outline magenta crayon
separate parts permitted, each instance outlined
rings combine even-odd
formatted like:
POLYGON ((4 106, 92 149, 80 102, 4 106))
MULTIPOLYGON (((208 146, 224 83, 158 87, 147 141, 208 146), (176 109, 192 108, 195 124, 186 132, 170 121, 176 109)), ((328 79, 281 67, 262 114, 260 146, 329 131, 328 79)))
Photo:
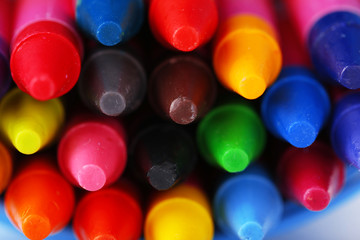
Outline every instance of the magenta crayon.
POLYGON ((13 4, 11 0, 2 0, 0 3, 0 97, 9 89, 11 81, 9 66, 9 46, 10 42, 11 28, 13 8, 13 4))
POLYGON ((306 44, 310 53, 313 64, 318 71, 333 83, 337 83, 350 89, 356 89, 360 88, 359 71, 360 73, 360 48, 358 43, 360 40, 359 26, 360 28, 360 1, 356 0, 320 0, 316 1, 308 0, 285 0, 288 9, 295 23, 304 43, 306 44))
POLYGON ((20 0, 16 2, 14 17, 14 21, 13 36, 11 44, 11 51, 10 66, 13 79, 20 89, 38 100, 46 100, 58 97, 65 94, 74 86, 78 79, 80 73, 81 61, 83 53, 83 48, 81 40, 74 27, 74 0, 20 0))
POLYGON ((345 165, 335 154, 331 148, 323 143, 319 142, 316 142, 306 149, 302 149, 291 147, 286 150, 278 164, 278 170, 277 174, 281 188, 286 196, 298 202, 311 211, 319 211, 325 209, 328 205, 333 197, 342 189, 345 177, 345 165))
POLYGON ((81 187, 89 191, 96 191, 107 185, 112 183, 119 178, 125 168, 127 156, 125 131, 121 123, 116 119, 102 117, 88 116, 79 116, 79 118, 70 122, 62 137, 58 146, 58 163, 62 172, 69 181, 73 184, 81 187))

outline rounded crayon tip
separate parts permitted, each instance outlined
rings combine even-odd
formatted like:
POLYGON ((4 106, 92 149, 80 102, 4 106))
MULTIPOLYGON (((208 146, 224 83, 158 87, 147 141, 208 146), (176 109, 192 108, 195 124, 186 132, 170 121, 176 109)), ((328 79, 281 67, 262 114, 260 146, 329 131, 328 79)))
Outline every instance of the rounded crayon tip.
POLYGON ((188 124, 194 121, 196 118, 198 114, 198 110, 196 105, 189 99, 182 97, 176 99, 171 103, 170 108, 169 114, 171 119, 175 122, 179 124, 188 124))
POLYGON ((154 166, 148 171, 147 176, 149 178, 149 182, 151 186, 158 190, 166 190, 170 188, 175 184, 178 179, 178 175, 176 172, 176 166, 173 164, 167 163, 165 162, 164 164, 160 165, 161 166, 157 165, 154 166))
POLYGON ((108 46, 113 46, 117 44, 122 41, 122 40, 124 33, 120 25, 112 21, 105 21, 97 28, 96 37, 101 44, 108 46))
POLYGON ((309 123, 305 121, 294 122, 289 128, 288 131, 288 136, 286 139, 294 146, 300 148, 304 148, 310 146, 315 140, 317 136, 317 130, 309 123))
POLYGON ((356 65, 357 66, 348 66, 344 67, 341 73, 339 78, 339 82, 345 87, 351 89, 356 89, 360 88, 360 66, 356 65))
MULTIPOLYGON (((259 97, 263 94, 266 89, 267 86, 265 81, 263 78, 256 76, 247 76, 241 80, 237 90, 240 95, 248 99, 255 99, 259 97)), ((236 75, 235 77, 234 75, 234 79, 237 79, 236 75)))
POLYGON ((221 164, 224 169, 229 172, 238 172, 242 171, 248 166, 249 162, 249 158, 247 154, 243 151, 240 149, 231 149, 227 151, 226 151, 222 158, 222 164, 221 164))
POLYGON ((27 90, 32 97, 38 100, 43 101, 57 97, 56 96, 55 87, 52 79, 47 76, 42 76, 40 77, 34 77, 29 85, 28 84, 27 90))
POLYGON ((78 181, 80 186, 85 189, 89 191, 96 191, 100 189, 105 185, 106 181, 106 176, 103 170, 98 166, 91 164, 86 164, 88 165, 84 165, 78 173, 78 181))
POLYGON ((184 26, 179 28, 174 32, 172 39, 172 45, 177 49, 181 51, 185 51, 185 52, 194 50, 195 49, 199 46, 200 43, 199 34, 197 30, 190 26, 184 26))
POLYGON ((238 233, 238 235, 240 239, 255 240, 262 240, 264 237, 264 233, 262 228, 258 223, 254 222, 250 222, 243 224, 238 233))
POLYGON ((94 238, 94 240, 117 240, 113 235, 107 234, 101 234, 103 235, 99 235, 94 238))
POLYGON ((25 236, 28 238, 32 240, 36 240, 45 239, 51 232, 51 226, 49 221, 50 220, 45 217, 37 215, 28 215, 23 221, 22 226, 22 230, 25 236))
POLYGON ((25 129, 16 133, 13 143, 16 149, 20 152, 24 154, 32 154, 38 151, 41 147, 41 141, 40 137, 38 133, 30 129, 25 129))
POLYGON ((330 196, 328 192, 326 190, 318 188, 311 188, 306 191, 303 198, 303 203, 306 208, 312 211, 320 211, 326 208, 329 204, 330 200, 330 196))
POLYGON ((117 116, 121 114, 124 111, 126 107, 126 101, 124 98, 120 93, 116 92, 105 92, 101 97, 99 101, 100 109, 105 115, 112 116, 117 116))

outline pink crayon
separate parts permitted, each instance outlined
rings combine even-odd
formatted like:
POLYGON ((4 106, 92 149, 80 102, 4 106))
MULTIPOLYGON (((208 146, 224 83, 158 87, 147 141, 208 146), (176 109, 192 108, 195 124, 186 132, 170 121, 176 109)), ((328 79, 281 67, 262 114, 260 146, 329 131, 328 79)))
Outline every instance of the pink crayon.
POLYGON ((73 184, 81 187, 89 191, 95 191, 116 181, 122 173, 125 167, 127 156, 125 132, 120 122, 116 119, 101 117, 83 117, 75 119, 69 125, 61 139, 58 148, 58 163, 62 172, 69 181, 73 184))
POLYGON ((75 2, 72 0, 17 0, 15 6, 13 36, 11 44, 11 51, 10 66, 12 75, 15 82, 21 90, 29 94, 39 100, 46 100, 58 97, 68 92, 75 84, 79 78, 83 49, 82 42, 75 29, 74 20, 74 14, 75 2))

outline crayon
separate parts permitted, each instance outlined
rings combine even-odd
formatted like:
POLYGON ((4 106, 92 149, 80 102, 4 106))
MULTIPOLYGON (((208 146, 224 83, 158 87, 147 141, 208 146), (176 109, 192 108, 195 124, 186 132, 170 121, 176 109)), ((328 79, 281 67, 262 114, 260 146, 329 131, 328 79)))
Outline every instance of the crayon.
POLYGON ((13 4, 11 0, 2 0, 0 3, 0 97, 2 97, 9 88, 12 81, 11 80, 9 64, 9 46, 10 42, 11 28, 13 9, 13 4))
POLYGON ((358 43, 360 40, 360 34, 358 30, 360 26, 360 2, 356 0, 321 0, 317 1, 305 0, 285 0, 289 11, 295 23, 304 43, 306 43, 311 56, 312 61, 317 71, 327 77, 332 83, 336 83, 351 89, 356 89, 360 88, 359 74, 360 70, 360 48, 358 43))
POLYGON ((242 103, 229 103, 213 108, 200 122, 197 129, 197 141, 200 152, 206 161, 214 166, 221 168, 229 172, 238 172, 242 171, 261 154, 265 146, 266 134, 264 126, 256 112, 249 106, 242 103))
POLYGON ((194 168, 197 161, 197 153, 194 141, 188 133, 179 126, 176 126, 168 124, 153 124, 140 131, 136 136, 133 141, 130 148, 132 162, 133 160, 135 170, 145 179, 146 178, 149 184, 154 188, 158 190, 166 190, 172 187, 176 184, 186 179, 186 178, 194 168))
POLYGON ((125 131, 120 121, 110 118, 90 116, 77 116, 69 123, 60 140, 58 147, 58 163, 61 171, 64 175, 73 185, 78 186, 89 191, 95 191, 116 181, 124 171, 127 159, 126 138, 125 131))
POLYGON ((333 111, 332 118, 330 124, 330 137, 333 149, 340 158, 348 164, 360 169, 360 163, 359 156, 360 152, 359 148, 360 140, 360 127, 359 123, 360 115, 360 93, 352 93, 348 94, 342 98, 336 103, 333 111))
POLYGON ((345 179, 345 168, 344 164, 335 154, 329 146, 317 141, 309 147, 304 149, 289 147, 282 156, 277 167, 277 175, 280 188, 287 197, 292 199, 299 203, 309 210, 314 211, 320 211, 325 209, 338 192, 342 189, 345 179))
POLYGON ((76 23, 83 31, 94 38, 103 45, 109 46, 113 46, 119 43, 123 43, 137 34, 141 27, 144 19, 144 5, 143 0, 130 0, 114 1, 106 0, 108 1, 86 0, 76 0, 76 23))
POLYGON ((133 187, 130 183, 125 183, 128 185, 121 186, 120 184, 116 184, 110 187, 94 192, 88 192, 80 201, 76 207, 73 222, 73 228, 79 240, 96 239, 111 239, 132 240, 136 240, 140 238, 142 231, 143 214, 140 205, 139 201, 130 191, 129 187, 133 187))
POLYGON ((10 67, 13 79, 19 88, 36 99, 41 100, 47 100, 58 97, 63 95, 73 88, 79 77, 83 52, 82 42, 74 27, 74 11, 73 0, 17 0, 15 6, 13 36, 11 44, 11 48, 10 67))
POLYGON ((268 130, 275 136, 285 140, 295 147, 302 148, 310 146, 315 140, 319 132, 327 121, 330 114, 330 99, 324 87, 318 82, 310 71, 303 67, 292 66, 284 68, 278 79, 265 93, 261 104, 261 113, 263 121, 268 130))
POLYGON ((64 228, 71 218, 74 209, 75 201, 74 191, 71 186, 62 176, 50 162, 51 158, 39 155, 30 159, 25 159, 26 163, 11 182, 5 194, 5 200, 4 202, 7 215, 11 221, 17 228, 23 232, 26 237, 32 240, 44 239, 49 235, 57 232, 64 228))
POLYGON ((89 106, 89 107, 109 116, 117 116, 129 113, 137 109, 142 102, 146 92, 146 75, 145 70, 140 62, 130 54, 122 50, 114 49, 104 49, 96 52, 87 59, 83 67, 78 84, 80 95, 84 103, 89 106))
POLYGON ((166 47, 186 52, 191 51, 208 42, 212 37, 216 30, 218 22, 218 14, 216 5, 214 0, 174 0, 170 1, 166 0, 150 0, 148 16, 150 28, 155 38, 166 47))
POLYGON ((241 0, 217 0, 220 17, 219 28, 215 36, 213 54, 213 64, 215 72, 221 84, 226 88, 248 99, 255 99, 261 96, 267 87, 273 83, 280 71, 282 63, 282 57, 278 41, 274 23, 272 7, 269 0, 255 0, 251 1, 241 0))
POLYGON ((235 239, 244 239, 259 240, 263 239, 267 232, 277 224, 281 219, 284 207, 281 196, 275 185, 266 175, 264 169, 256 169, 256 171, 254 166, 252 169, 248 169, 241 174, 232 175, 221 184, 216 191, 213 203, 214 218, 222 231, 235 239))
POLYGON ((52 99, 48 101, 40 101, 33 98, 15 87, 4 96, 0 103, 0 129, 2 133, 12 144, 18 151, 24 154, 32 154, 51 144, 59 132, 65 120, 65 111, 62 102, 58 99, 52 99))
POLYGON ((171 240, 175 239, 198 240, 212 240, 214 232, 214 227, 212 218, 210 205, 204 193, 197 187, 184 183, 183 183, 167 191, 157 192, 156 195, 151 203, 145 219, 144 230, 144 236, 146 240, 171 240))
POLYGON ((150 102, 154 110, 155 110, 162 116, 170 119, 176 123, 181 124, 188 124, 193 122, 205 115, 207 111, 209 111, 216 98, 216 87, 215 78, 210 68, 200 59, 196 57, 188 55, 178 55, 167 59, 158 65, 153 71, 150 77, 149 84, 149 89, 148 93, 150 102))
POLYGON ((1 141, 0 144, 0 194, 2 194, 6 188, 10 181, 11 175, 12 177, 13 165, 13 160, 12 156, 9 151, 6 147, 1 141))

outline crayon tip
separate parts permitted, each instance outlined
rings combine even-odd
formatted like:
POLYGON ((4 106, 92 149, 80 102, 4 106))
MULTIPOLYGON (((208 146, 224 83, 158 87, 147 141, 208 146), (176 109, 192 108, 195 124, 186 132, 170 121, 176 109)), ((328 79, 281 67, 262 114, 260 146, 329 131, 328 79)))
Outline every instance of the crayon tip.
POLYGON ((247 222, 249 223, 245 223, 241 228, 238 233, 238 235, 240 239, 255 240, 262 240, 264 237, 264 233, 262 228, 258 223, 254 222, 247 222))
POLYGON ((166 162, 162 164, 153 166, 148 172, 147 175, 148 179, 149 177, 149 182, 151 186, 158 190, 166 190, 170 188, 175 184, 179 177, 176 172, 176 166, 177 165, 166 162))
POLYGON ((36 152, 40 149, 41 145, 41 141, 40 137, 38 133, 30 129, 25 129, 16 133, 14 137, 13 144, 18 151, 24 154, 32 154, 36 152))
POLYGON ((51 232, 51 226, 49 221, 50 220, 45 217, 37 215, 32 214, 32 215, 27 216, 24 220, 22 224, 22 230, 25 236, 30 239, 33 240, 41 240, 46 238, 51 232))
POLYGON ((112 116, 117 116, 121 114, 124 111, 126 107, 126 101, 124 98, 120 93, 116 92, 105 92, 101 97, 99 101, 100 109, 105 115, 112 116))
POLYGON ((299 121, 294 123, 289 127, 288 132, 288 138, 287 140, 294 146, 300 148, 304 148, 310 146, 315 140, 317 136, 317 130, 311 124, 306 121, 299 121))
MULTIPOLYGON (((260 77, 256 76, 244 76, 240 82, 237 92, 242 96, 248 99, 255 99, 261 96, 264 92, 267 87, 267 85, 264 79, 260 77)), ((239 73, 239 69, 236 69, 233 73, 232 79, 238 79, 239 73)))
POLYGON ((174 33, 172 39, 172 45, 177 49, 181 51, 185 51, 185 52, 194 50, 198 47, 200 43, 199 34, 193 27, 189 26, 185 26, 178 28, 174 33))
POLYGON ((94 238, 94 240, 117 240, 113 235, 105 234, 101 234, 103 235, 99 235, 94 238))
POLYGON ((198 114, 198 110, 196 105, 189 99, 185 97, 180 97, 171 102, 169 114, 171 119, 175 122, 179 124, 188 124, 194 121, 196 118, 198 114))
POLYGON ((112 21, 105 21, 99 26, 98 27, 96 33, 96 37, 100 43, 101 42, 104 45, 108 46, 112 46, 117 44, 122 41, 124 33, 120 25, 112 21))
POLYGON ((32 97, 38 100, 42 101, 50 99, 55 97, 55 87, 52 79, 47 76, 43 76, 39 77, 34 77, 31 82, 26 89, 32 97))
POLYGON ((243 151, 240 149, 231 149, 226 151, 222 158, 222 166, 226 171, 231 172, 238 172, 242 171, 248 166, 249 162, 249 158, 247 154, 243 151))
POLYGON ((354 65, 356 66, 346 66, 343 68, 341 73, 339 77, 339 82, 344 86, 350 89, 356 89, 360 88, 360 77, 359 79, 360 73, 360 66, 358 65, 354 65))
POLYGON ((79 184, 81 187, 89 191, 96 191, 100 189, 105 185, 106 181, 106 176, 103 170, 98 166, 91 164, 86 164, 88 165, 84 165, 78 173, 78 176, 77 176, 79 184))
POLYGON ((330 201, 330 196, 328 192, 326 190, 318 188, 310 188, 312 189, 308 189, 304 195, 303 201, 305 201, 303 203, 306 208, 312 211, 320 211, 326 208, 328 205, 330 201))

